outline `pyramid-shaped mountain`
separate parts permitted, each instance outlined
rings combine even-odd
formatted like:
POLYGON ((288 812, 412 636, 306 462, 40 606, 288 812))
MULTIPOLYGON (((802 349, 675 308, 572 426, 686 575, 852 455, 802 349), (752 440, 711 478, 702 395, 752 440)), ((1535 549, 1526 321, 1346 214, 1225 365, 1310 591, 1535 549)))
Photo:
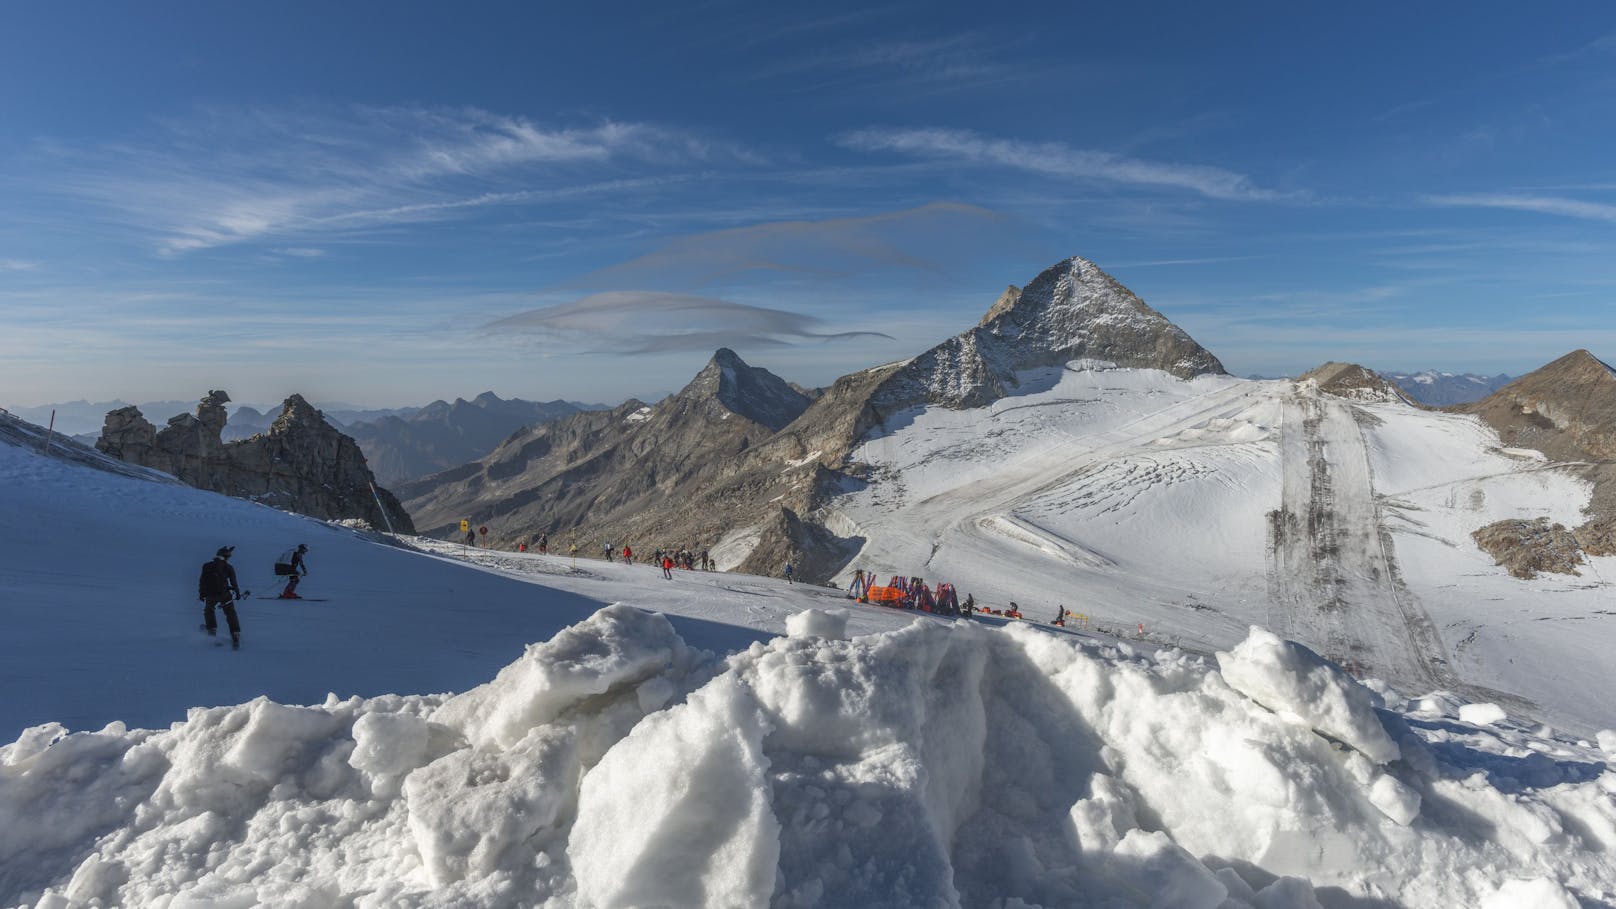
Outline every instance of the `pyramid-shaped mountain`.
POLYGON ((1023 289, 1009 288, 977 325, 914 358, 849 374, 811 398, 767 371, 746 365, 732 350, 720 350, 684 389, 651 407, 633 401, 610 412, 588 413, 520 431, 488 457, 399 488, 407 506, 426 533, 447 534, 463 518, 489 526, 491 539, 507 546, 547 532, 557 546, 570 537, 593 552, 605 540, 648 548, 664 545, 712 548, 722 567, 772 574, 788 559, 808 578, 829 578, 857 551, 860 540, 843 538, 826 525, 827 503, 862 479, 854 451, 864 437, 919 407, 971 408, 1017 393, 1037 372, 1085 359, 1126 367, 1159 369, 1183 379, 1225 372, 1218 359, 1089 260, 1074 257, 1045 270, 1023 289))
POLYGON ((876 398, 887 409, 926 403, 959 408, 981 406, 1010 394, 1021 384, 1017 373, 1041 367, 1057 366, 1079 359, 1093 359, 1124 367, 1161 369, 1181 378, 1226 372, 1218 359, 1184 332, 1089 260, 1074 256, 1043 271, 1023 289, 1007 288, 978 325, 916 357, 886 381, 876 398))

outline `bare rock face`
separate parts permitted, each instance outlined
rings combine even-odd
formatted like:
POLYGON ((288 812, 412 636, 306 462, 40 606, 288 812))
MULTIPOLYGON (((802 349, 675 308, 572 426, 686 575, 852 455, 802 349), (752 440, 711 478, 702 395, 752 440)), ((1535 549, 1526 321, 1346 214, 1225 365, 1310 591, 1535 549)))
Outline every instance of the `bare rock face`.
POLYGON ((168 473, 192 486, 260 502, 321 519, 360 518, 381 529, 390 525, 399 532, 413 532, 413 523, 391 493, 379 488, 372 494, 373 477, 356 443, 337 429, 299 395, 290 396, 268 431, 237 442, 223 442, 228 394, 212 390, 199 403, 195 414, 182 414, 170 419, 162 430, 156 430, 134 406, 109 412, 97 448, 108 455, 168 473), (386 513, 376 505, 379 497, 386 513))
POLYGON ((1616 555, 1616 520, 1608 519, 1595 519, 1576 528, 1573 532, 1577 543, 1586 555, 1594 557, 1616 555))
POLYGON ((1561 524, 1551 523, 1545 517, 1532 520, 1511 519, 1494 523, 1473 532, 1472 537, 1479 546, 1516 577, 1526 579, 1534 578, 1541 571, 1564 574, 1581 575, 1576 569, 1583 561, 1576 536, 1561 524))

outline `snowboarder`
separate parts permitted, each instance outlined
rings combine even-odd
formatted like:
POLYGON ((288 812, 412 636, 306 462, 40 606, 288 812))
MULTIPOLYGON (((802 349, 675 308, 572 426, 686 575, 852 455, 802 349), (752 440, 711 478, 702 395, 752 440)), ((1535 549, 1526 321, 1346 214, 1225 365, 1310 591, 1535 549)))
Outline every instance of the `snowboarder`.
POLYGON ((290 549, 283 553, 275 563, 274 571, 277 576, 287 577, 286 585, 279 597, 283 599, 302 599, 295 591, 301 578, 309 572, 304 561, 304 555, 308 550, 307 544, 300 544, 294 549, 290 549))
POLYGON ((665 579, 672 579, 672 575, 673 561, 671 557, 665 555, 662 560, 661 564, 663 575, 665 579))
POLYGON ((235 572, 229 561, 233 553, 234 546, 226 546, 218 549, 215 558, 202 566, 199 581, 199 599, 204 602, 204 620, 203 629, 209 636, 217 636, 216 607, 222 607, 231 635, 233 649, 240 649, 240 627, 234 600, 242 597, 235 572))
POLYGON ((1065 626, 1065 620, 1068 613, 1063 604, 1058 606, 1057 615, 1051 624, 1063 627, 1065 626))
POLYGON ((793 566, 789 561, 784 564, 783 573, 784 577, 789 583, 794 584, 793 573, 793 566))

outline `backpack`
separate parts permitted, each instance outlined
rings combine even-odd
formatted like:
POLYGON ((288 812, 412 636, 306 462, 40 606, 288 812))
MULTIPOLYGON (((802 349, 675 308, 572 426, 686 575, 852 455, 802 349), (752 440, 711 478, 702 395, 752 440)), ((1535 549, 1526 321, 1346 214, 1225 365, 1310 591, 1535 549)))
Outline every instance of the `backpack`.
POLYGON ((211 596, 221 596, 228 592, 228 585, 225 577, 220 568, 222 561, 215 559, 204 563, 201 568, 199 580, 199 595, 204 597, 211 596))

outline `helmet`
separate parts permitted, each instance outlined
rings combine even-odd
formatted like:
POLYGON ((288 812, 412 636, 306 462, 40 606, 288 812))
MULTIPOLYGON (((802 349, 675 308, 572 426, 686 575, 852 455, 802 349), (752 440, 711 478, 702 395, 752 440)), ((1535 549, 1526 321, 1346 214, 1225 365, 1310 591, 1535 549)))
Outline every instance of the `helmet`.
POLYGON ((230 558, 235 547, 231 546, 226 546, 218 549, 216 553, 216 557, 223 558, 230 558))

